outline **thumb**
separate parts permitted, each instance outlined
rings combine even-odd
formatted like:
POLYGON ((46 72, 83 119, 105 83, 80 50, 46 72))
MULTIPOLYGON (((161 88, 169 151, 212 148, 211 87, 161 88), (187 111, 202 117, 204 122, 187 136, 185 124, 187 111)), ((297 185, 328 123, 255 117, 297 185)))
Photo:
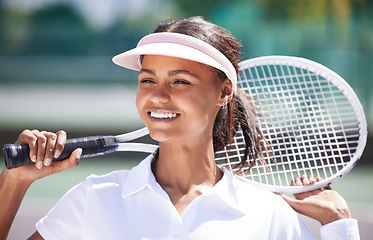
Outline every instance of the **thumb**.
POLYGON ((291 197, 284 195, 280 195, 293 209, 297 211, 297 210, 299 207, 300 201, 291 197))
POLYGON ((321 214, 320 213, 321 208, 317 206, 316 207, 314 203, 305 201, 303 200, 295 199, 285 195, 280 195, 295 211, 299 213, 314 219, 322 223, 319 217, 323 215, 321 214))
POLYGON ((82 153, 82 149, 80 147, 72 152, 69 158, 61 161, 58 161, 54 162, 54 164, 53 169, 55 173, 59 172, 78 166, 80 159, 80 157, 82 153))

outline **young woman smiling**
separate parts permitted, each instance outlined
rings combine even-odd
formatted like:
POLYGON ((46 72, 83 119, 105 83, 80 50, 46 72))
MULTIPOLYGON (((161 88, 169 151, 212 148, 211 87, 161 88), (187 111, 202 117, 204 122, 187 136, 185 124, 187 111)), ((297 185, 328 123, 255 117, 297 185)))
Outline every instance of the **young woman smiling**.
MULTIPOLYGON (((216 165, 213 154, 229 143, 238 127, 243 128, 247 149, 246 155, 255 161, 259 159, 263 147, 260 143, 261 135, 254 121, 254 110, 246 102, 247 96, 236 87, 240 44, 226 30, 198 17, 194 17, 159 25, 152 34, 145 36, 135 48, 114 57, 114 62, 121 66, 139 71, 136 103, 138 111, 152 138, 159 142, 159 149, 131 170, 116 171, 103 176, 92 176, 68 192, 45 217, 36 224, 37 232, 29 239, 263 239, 313 239, 294 210, 316 219, 322 224, 321 235, 323 239, 358 239, 359 234, 356 220, 351 218, 347 204, 339 194, 329 188, 296 195, 295 199, 281 196, 262 190, 241 181, 226 169, 216 165)), ((2 238, 6 236, 21 201, 30 184, 37 179, 77 165, 81 151, 77 148, 67 160, 51 163, 51 157, 59 155, 66 140, 65 132, 53 133, 25 130, 16 142, 30 145, 30 158, 35 160, 37 166, 26 166, 10 170, 4 169, 0 177, 0 195, 2 204, 0 208, 2 238)), ((312 177, 301 176, 294 184, 309 184, 316 180, 312 177)))

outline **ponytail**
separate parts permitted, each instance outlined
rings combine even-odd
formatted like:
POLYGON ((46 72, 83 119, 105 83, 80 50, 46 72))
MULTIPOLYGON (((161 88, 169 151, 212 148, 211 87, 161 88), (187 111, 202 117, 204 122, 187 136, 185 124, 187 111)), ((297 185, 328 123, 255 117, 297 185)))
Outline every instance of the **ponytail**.
POLYGON ((234 141, 233 139, 237 132, 241 129, 245 144, 245 149, 244 154, 238 166, 241 169, 246 166, 251 167, 256 163, 256 160, 260 158, 262 154, 264 146, 262 142, 264 138, 256 122, 256 114, 255 107, 250 102, 250 96, 238 88, 237 94, 234 95, 232 101, 228 103, 227 108, 223 108, 219 111, 214 124, 213 133, 214 151, 216 152, 222 150, 234 141))

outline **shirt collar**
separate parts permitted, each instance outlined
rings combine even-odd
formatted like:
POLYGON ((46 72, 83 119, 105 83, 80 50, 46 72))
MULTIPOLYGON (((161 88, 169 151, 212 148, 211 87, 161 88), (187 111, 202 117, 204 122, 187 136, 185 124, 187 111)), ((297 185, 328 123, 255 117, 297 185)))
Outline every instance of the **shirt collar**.
POLYGON ((122 197, 124 198, 134 194, 140 191, 146 187, 150 187, 151 188, 156 184, 156 180, 152 172, 151 167, 151 163, 153 159, 154 154, 152 154, 147 157, 131 170, 123 188, 122 197))
MULTIPOLYGON (((154 190, 160 194, 164 195, 165 193, 158 191, 161 187, 159 185, 156 181, 155 177, 151 169, 151 165, 154 155, 152 154, 146 158, 131 170, 125 184, 123 188, 122 197, 125 198, 130 196, 146 188, 147 187, 154 190)), ((237 191, 241 181, 236 177, 227 169, 223 167, 220 167, 224 174, 221 180, 209 191, 203 194, 206 196, 215 195, 217 200, 218 199, 238 213, 243 213, 240 209, 237 197, 237 191)), ((169 196, 162 196, 165 197, 169 196)))
POLYGON ((221 201, 225 203, 236 211, 243 213, 240 209, 237 192, 239 187, 242 183, 241 182, 237 177, 233 175, 231 171, 230 171, 224 167, 220 167, 224 174, 221 180, 212 188, 211 193, 212 194, 216 195, 221 201))

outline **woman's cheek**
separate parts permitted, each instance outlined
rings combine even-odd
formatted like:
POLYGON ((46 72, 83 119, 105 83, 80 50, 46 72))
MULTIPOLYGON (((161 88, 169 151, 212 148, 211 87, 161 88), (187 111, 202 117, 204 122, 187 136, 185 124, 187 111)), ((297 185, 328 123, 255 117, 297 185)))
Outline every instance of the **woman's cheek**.
POLYGON ((144 113, 144 109, 143 111, 145 104, 145 97, 143 91, 142 91, 138 89, 136 93, 136 106, 139 114, 142 119, 144 120, 143 118, 144 116, 143 117, 144 113))

